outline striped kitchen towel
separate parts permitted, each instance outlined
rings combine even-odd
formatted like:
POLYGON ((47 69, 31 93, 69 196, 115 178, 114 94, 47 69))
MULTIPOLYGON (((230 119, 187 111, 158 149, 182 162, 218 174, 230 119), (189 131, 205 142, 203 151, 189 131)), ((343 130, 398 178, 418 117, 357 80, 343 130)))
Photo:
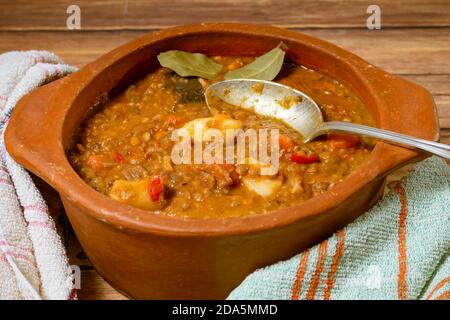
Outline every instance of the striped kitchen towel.
MULTIPOLYGON (((63 63, 58 57, 48 51, 22 51, 5 53, 0 55, 0 208, 0 300, 11 299, 67 299, 74 298, 73 281, 72 271, 69 267, 65 251, 52 219, 49 215, 48 209, 39 191, 34 184, 28 172, 11 158, 5 148, 3 135, 10 116, 17 102, 26 94, 41 85, 75 71, 76 69, 63 63)), ((39 103, 34 108, 40 108, 39 103)))
POLYGON ((391 191, 377 205, 343 229, 338 231, 328 239, 292 258, 258 270, 250 275, 230 294, 229 299, 321 299, 325 300, 334 299, 450 299, 450 168, 441 158, 431 157, 416 165, 415 169, 400 182, 390 183, 391 191))

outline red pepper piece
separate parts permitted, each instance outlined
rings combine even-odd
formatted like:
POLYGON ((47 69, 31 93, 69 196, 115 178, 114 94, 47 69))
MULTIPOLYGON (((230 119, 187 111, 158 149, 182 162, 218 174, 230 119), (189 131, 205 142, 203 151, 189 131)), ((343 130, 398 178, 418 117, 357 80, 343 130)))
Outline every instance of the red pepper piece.
POLYGON ((114 152, 114 157, 116 162, 120 164, 123 164, 125 161, 124 157, 116 150, 114 152))
POLYGON ((318 156, 314 154, 310 155, 305 155, 293 152, 290 159, 294 162, 300 164, 305 164, 314 163, 319 161, 319 157, 318 156))
POLYGON ((148 192, 152 201, 158 201, 160 197, 163 192, 163 181, 161 176, 154 176, 152 180, 150 182, 148 188, 148 192))

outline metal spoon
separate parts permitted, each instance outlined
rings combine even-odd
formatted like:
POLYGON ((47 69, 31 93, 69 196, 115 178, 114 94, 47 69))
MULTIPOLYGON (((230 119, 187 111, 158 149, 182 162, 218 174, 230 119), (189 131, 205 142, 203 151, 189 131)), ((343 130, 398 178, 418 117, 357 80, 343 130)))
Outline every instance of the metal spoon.
POLYGON ((422 150, 450 160, 450 146, 394 132, 376 128, 352 123, 334 121, 324 122, 322 113, 315 101, 303 93, 295 89, 275 82, 247 79, 236 79, 218 82, 208 87, 205 92, 206 103, 210 109, 215 97, 229 104, 253 111, 258 114, 279 119, 298 131, 303 137, 304 142, 308 142, 321 135, 333 132, 343 132, 366 136, 386 141, 393 144, 409 148, 422 150))

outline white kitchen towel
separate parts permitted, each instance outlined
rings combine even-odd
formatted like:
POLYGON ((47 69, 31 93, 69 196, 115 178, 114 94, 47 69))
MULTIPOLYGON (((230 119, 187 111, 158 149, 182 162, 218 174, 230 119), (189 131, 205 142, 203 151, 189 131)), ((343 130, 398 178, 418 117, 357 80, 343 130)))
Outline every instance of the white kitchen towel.
MULTIPOLYGON (((55 55, 46 51, 18 51, 5 53, 0 55, 0 184, 0 299, 72 299, 76 296, 73 287, 73 276, 60 238, 55 228, 54 220, 50 217, 46 204, 27 171, 10 157, 5 148, 4 141, 4 132, 13 109, 20 98, 41 85, 76 71, 76 68, 66 65, 55 55)), ((39 104, 34 107, 39 108, 39 104)))

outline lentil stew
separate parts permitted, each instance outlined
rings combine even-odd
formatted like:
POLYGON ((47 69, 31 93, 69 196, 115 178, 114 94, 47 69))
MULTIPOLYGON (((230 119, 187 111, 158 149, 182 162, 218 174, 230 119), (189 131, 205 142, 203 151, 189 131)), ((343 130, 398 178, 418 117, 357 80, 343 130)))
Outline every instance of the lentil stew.
MULTIPOLYGON (((327 191, 343 179, 368 158, 373 146, 373 141, 350 135, 330 134, 303 145, 300 134, 278 121, 222 103, 216 107, 212 115, 205 103, 203 94, 204 88, 213 82, 222 80, 224 72, 238 68, 251 62, 254 58, 242 57, 212 57, 215 61, 223 65, 223 72, 211 80, 194 77, 182 78, 167 68, 158 68, 108 101, 95 113, 83 122, 74 138, 74 143, 68 154, 70 163, 82 178, 94 189, 120 202, 143 209, 159 212, 166 215, 193 218, 220 218, 262 213, 301 202, 327 191), (279 166, 276 173, 266 176, 260 174, 261 163, 250 162, 241 164, 175 164, 170 156, 175 142, 170 138, 173 131, 180 128, 189 129, 198 122, 209 128, 259 129, 263 128, 279 130, 279 166)), ((373 125, 373 120, 367 109, 357 95, 344 85, 333 79, 316 71, 291 63, 285 63, 274 81, 279 82, 300 90, 314 99, 320 107, 326 121, 334 120, 373 125)))

